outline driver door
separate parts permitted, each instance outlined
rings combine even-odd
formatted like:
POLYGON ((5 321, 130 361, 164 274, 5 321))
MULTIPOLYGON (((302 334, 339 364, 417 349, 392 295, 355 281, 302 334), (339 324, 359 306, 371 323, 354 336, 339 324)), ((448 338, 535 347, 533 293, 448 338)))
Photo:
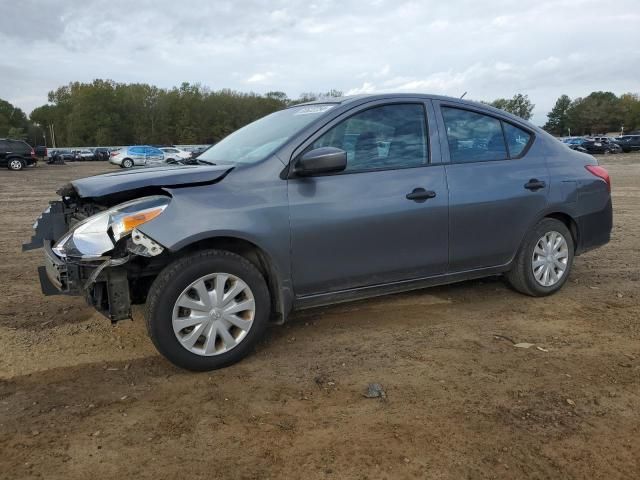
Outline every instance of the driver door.
POLYGON ((305 151, 327 146, 340 148, 347 151, 347 169, 341 173, 288 179, 293 280, 296 296, 306 296, 426 277, 444 273, 447 269, 448 255, 447 239, 448 199, 444 167, 432 162, 433 156, 429 152, 425 103, 385 104, 362 109, 318 134, 305 151), (411 194, 422 189, 432 196, 419 198, 411 194))

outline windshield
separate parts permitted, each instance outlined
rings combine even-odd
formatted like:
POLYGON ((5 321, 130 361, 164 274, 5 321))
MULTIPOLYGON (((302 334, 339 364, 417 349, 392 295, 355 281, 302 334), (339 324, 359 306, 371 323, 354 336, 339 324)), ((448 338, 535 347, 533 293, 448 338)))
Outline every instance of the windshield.
POLYGON ((198 156, 198 160, 215 163, 239 163, 246 164, 255 163, 267 157, 303 128, 321 116, 336 105, 334 104, 315 104, 290 108, 273 113, 245 126, 231 134, 198 156))

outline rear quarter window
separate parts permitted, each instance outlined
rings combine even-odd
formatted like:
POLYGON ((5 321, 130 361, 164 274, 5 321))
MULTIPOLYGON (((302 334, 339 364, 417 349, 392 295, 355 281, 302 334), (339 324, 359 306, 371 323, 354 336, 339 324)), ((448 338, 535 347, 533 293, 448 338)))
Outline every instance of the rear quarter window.
POLYGON ((509 123, 503 122, 503 127, 509 153, 511 158, 520 157, 526 149, 531 140, 531 134, 522 129, 515 126, 509 123))

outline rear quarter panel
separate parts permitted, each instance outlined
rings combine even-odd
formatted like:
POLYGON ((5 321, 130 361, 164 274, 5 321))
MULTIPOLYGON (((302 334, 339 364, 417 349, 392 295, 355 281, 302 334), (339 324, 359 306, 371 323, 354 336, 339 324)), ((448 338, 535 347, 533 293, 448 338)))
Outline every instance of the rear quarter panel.
POLYGON ((597 160, 590 155, 575 151, 552 139, 559 145, 548 145, 547 154, 547 162, 550 174, 551 182, 549 197, 548 213, 561 212, 570 216, 576 221, 578 228, 578 242, 576 253, 581 253, 589 249, 607 242, 609 238, 612 225, 612 208, 610 192, 606 183, 601 179, 590 173, 585 167, 589 165, 597 165, 597 160))

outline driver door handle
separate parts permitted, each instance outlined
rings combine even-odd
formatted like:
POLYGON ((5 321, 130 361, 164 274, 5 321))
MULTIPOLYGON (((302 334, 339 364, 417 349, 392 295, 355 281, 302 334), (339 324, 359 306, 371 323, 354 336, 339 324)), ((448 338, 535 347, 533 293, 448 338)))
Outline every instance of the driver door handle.
POLYGON ((535 191, 546 187, 546 183, 537 179, 533 178, 535 179, 530 179, 524 186, 524 188, 533 191, 535 191))
POLYGON ((408 200, 412 200, 421 203, 429 199, 436 197, 436 192, 430 190, 426 190, 423 188, 416 188, 405 196, 408 200))

